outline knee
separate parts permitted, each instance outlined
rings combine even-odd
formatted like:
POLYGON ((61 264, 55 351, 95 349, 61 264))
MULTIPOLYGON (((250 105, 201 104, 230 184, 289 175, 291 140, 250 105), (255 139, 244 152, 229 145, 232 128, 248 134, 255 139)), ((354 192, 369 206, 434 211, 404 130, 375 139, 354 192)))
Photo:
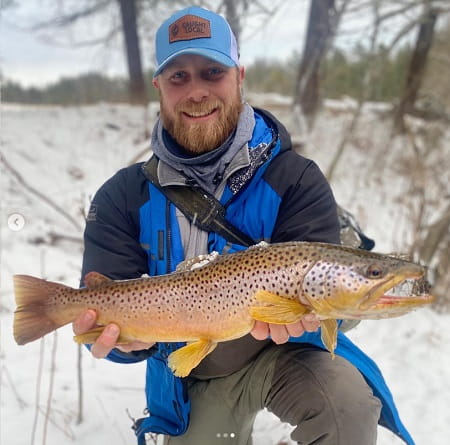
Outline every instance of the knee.
POLYGON ((367 445, 376 443, 377 426, 381 409, 381 403, 373 394, 371 389, 359 371, 352 365, 344 359, 337 357, 332 361, 327 353, 315 350, 297 354, 289 360, 281 360, 279 371, 284 375, 283 382, 274 380, 272 390, 277 389, 268 408, 276 414, 282 420, 297 426, 291 437, 300 443, 309 443, 341 445, 363 444, 367 445))
MULTIPOLYGON (((372 430, 376 437, 376 430, 381 410, 381 401, 373 395, 373 391, 357 368, 341 357, 337 357, 333 360, 329 360, 329 356, 324 358, 328 358, 328 363, 319 364, 320 360, 316 362, 317 368, 308 366, 311 373, 311 396, 315 396, 317 406, 329 425, 334 425, 340 431, 349 429, 355 432, 359 429, 372 430)), ((362 441, 358 443, 371 443, 362 441)))
POLYGON ((338 439, 335 443, 348 445, 353 444, 376 444, 377 428, 381 410, 381 403, 379 399, 373 395, 373 392, 362 376, 356 371, 360 375, 334 393, 330 392, 328 395, 328 408, 333 419, 333 424, 335 429, 334 433, 338 439))

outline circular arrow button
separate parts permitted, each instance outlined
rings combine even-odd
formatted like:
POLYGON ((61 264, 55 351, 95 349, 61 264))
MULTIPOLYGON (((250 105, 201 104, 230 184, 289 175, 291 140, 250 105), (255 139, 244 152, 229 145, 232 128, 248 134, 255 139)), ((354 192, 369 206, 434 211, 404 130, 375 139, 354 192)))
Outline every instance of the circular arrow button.
POLYGON ((13 213, 8 216, 8 218, 7 223, 10 230, 17 232, 21 230, 22 230, 25 225, 25 219, 22 214, 17 213, 13 213))

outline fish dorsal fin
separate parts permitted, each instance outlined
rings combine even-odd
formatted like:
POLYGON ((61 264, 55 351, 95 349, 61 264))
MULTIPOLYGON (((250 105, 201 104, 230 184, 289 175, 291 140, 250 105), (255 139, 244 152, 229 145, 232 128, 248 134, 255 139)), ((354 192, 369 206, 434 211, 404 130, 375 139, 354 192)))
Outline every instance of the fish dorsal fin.
POLYGON ((209 254, 205 255, 200 255, 186 260, 179 263, 175 270, 178 272, 183 272, 193 270, 197 268, 202 267, 208 264, 217 259, 219 255, 215 250, 209 254))
POLYGON ((97 272, 92 271, 92 272, 87 273, 84 278, 84 282, 86 286, 86 287, 90 288, 99 286, 110 282, 114 281, 109 278, 97 272))

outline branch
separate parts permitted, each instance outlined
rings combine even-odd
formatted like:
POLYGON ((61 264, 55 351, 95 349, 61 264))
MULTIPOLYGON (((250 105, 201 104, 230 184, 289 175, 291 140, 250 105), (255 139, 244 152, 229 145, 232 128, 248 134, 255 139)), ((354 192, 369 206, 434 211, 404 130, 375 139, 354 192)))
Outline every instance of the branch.
POLYGON ((408 23, 399 31, 390 44, 387 48, 387 52, 390 53, 400 40, 415 28, 422 21, 421 18, 419 18, 408 23))
POLYGON ((5 375, 9 383, 14 395, 15 396, 21 410, 22 410, 28 406, 27 402, 19 395, 16 385, 12 378, 10 373, 9 373, 8 369, 4 364, 1 369, 5 375))
POLYGON ((417 1, 406 5, 402 8, 391 11, 379 16, 378 20, 378 24, 385 21, 395 16, 404 14, 405 13, 412 9, 422 5, 424 3, 421 1, 417 1))
POLYGON ((77 353, 77 371, 78 393, 78 406, 77 421, 77 425, 80 425, 83 421, 83 384, 82 361, 82 350, 83 346, 80 344, 78 344, 77 353))
POLYGON ((116 26, 103 36, 95 39, 79 41, 65 44, 57 41, 51 36, 40 36, 38 39, 47 44, 52 44, 50 45, 66 48, 68 47, 73 48, 77 48, 96 45, 99 44, 104 44, 110 41, 116 34, 122 30, 122 26, 116 26))
POLYGON ((447 233, 450 226, 450 206, 448 206, 447 210, 443 212, 439 219, 428 227, 428 231, 419 249, 419 255, 421 259, 425 264, 429 265, 436 251, 437 251, 441 241, 445 238, 445 234, 447 233))
POLYGON ((56 366, 57 337, 57 333, 58 332, 54 331, 53 336, 53 345, 51 353, 51 361, 50 378, 48 394, 46 410, 44 419, 43 434, 43 445, 46 445, 47 435, 48 423, 50 419, 51 406, 53 395, 56 366))
POLYGON ((370 93, 370 86, 372 82, 374 70, 376 65, 376 61, 374 55, 379 32, 379 12, 376 2, 373 6, 375 16, 374 25, 370 40, 371 43, 369 53, 371 57, 368 64, 366 75, 363 81, 363 87, 360 95, 358 98, 358 104, 354 112, 350 123, 339 145, 327 171, 326 176, 330 183, 337 167, 337 166, 341 159, 349 141, 354 133, 359 121, 363 107, 363 105, 367 100, 370 93))
POLYGON ((51 19, 37 24, 30 28, 33 32, 44 28, 51 27, 62 27, 73 24, 80 19, 90 16, 95 14, 110 4, 113 0, 104 0, 94 5, 66 15, 56 16, 51 19))
POLYGON ((39 414, 39 409, 41 389, 42 377, 42 372, 44 359, 45 343, 45 339, 41 337, 40 342, 40 349, 38 366, 38 370, 36 386, 35 405, 35 410, 32 430, 31 439, 31 445, 34 445, 39 414))
POLYGON ((75 226, 78 231, 83 230, 81 226, 75 218, 74 218, 61 207, 55 203, 42 193, 30 185, 26 182, 18 171, 9 163, 0 151, 0 162, 2 162, 6 169, 25 189, 43 201, 59 213, 65 218, 73 225, 75 226))

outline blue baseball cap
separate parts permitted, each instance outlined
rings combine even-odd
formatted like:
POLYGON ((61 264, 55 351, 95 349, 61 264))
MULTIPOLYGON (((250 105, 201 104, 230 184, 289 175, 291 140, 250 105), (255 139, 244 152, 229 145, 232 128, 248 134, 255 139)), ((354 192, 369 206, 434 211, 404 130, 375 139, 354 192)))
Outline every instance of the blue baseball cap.
POLYGON ((156 34, 155 44, 156 68, 154 77, 158 76, 168 63, 178 56, 184 54, 193 54, 200 55, 226 66, 239 66, 239 58, 236 39, 228 23, 222 16, 208 10, 194 6, 176 12, 160 26, 156 34))

